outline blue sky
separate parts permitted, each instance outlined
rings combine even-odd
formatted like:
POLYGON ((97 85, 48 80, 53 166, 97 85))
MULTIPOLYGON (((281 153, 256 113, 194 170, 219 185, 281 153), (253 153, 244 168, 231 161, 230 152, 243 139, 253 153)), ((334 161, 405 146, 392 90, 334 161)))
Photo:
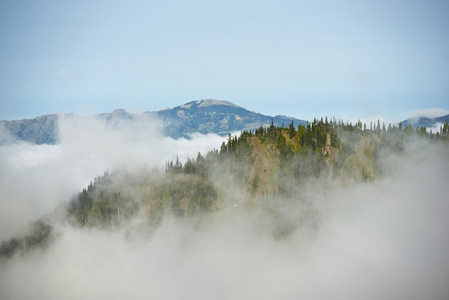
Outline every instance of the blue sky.
POLYGON ((449 1, 398 1, 394 0, 360 1, 263 1, 37 1, 3 1, 0 6, 0 119, 15 119, 30 118, 49 113, 66 112, 93 114, 123 108, 133 112, 152 111, 179 105, 192 100, 211 98, 227 100, 251 110, 270 115, 282 114, 304 119, 327 116, 349 119, 365 119, 382 117, 388 120, 402 120, 416 111, 435 107, 449 112, 449 1))

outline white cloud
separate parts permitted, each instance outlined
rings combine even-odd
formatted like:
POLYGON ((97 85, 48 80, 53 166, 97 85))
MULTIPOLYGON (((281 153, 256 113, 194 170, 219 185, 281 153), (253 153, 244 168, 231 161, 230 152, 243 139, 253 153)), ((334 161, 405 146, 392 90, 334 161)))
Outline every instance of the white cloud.
MULTIPOLYGON (((274 239, 271 230, 279 219, 256 209, 248 211, 240 206, 222 210, 194 224, 187 220, 167 217, 151 238, 132 229, 112 231, 57 226, 59 235, 54 244, 46 251, 14 259, 0 266, 0 298, 5 299, 73 299, 90 298, 111 300, 124 298, 141 299, 299 299, 446 299, 449 292, 447 281, 449 277, 449 202, 447 198, 449 187, 445 182, 449 175, 448 148, 426 143, 412 145, 403 156, 392 159, 388 164, 391 169, 382 180, 329 191, 317 188, 311 190, 315 199, 306 205, 300 205, 306 190, 293 199, 293 206, 311 212, 293 234, 283 239, 274 239)), ((85 121, 85 128, 75 120, 62 120, 63 144, 56 146, 19 145, 14 148, 2 148, 1 191, 9 185, 0 204, 2 208, 15 207, 3 199, 10 191, 18 196, 24 206, 16 209, 31 210, 35 200, 40 206, 49 198, 67 195, 108 167, 113 168, 126 164, 139 165, 141 161, 160 163, 180 152, 193 157, 201 147, 210 149, 221 140, 216 137, 196 136, 191 140, 172 140, 147 131, 136 132, 125 124, 114 132, 96 119, 85 121), (53 189, 62 189, 54 195, 53 189)), ((283 216, 293 218, 298 211, 285 210, 283 216)), ((231 198, 245 197, 237 192, 231 198)))
POLYGON ((430 118, 435 118, 449 114, 449 111, 444 109, 438 108, 428 108, 430 109, 419 110, 412 112, 410 117, 413 118, 425 117, 430 118))
POLYGON ((3 124, 4 123, 0 123, 0 146, 5 145, 7 145, 16 142, 16 140, 8 129, 7 130, 3 124))
POLYGON ((180 161, 185 161, 187 157, 196 158, 198 152, 205 153, 214 148, 219 148, 224 138, 216 135, 194 135, 191 140, 183 139, 174 140, 163 136, 156 120, 152 121, 144 120, 136 124, 124 122, 119 122, 110 126, 94 117, 80 117, 72 116, 63 118, 59 121, 60 135, 62 142, 58 145, 35 145, 24 143, 18 143, 2 146, 0 148, 0 240, 7 238, 36 217, 52 210, 58 202, 69 200, 71 196, 78 192, 97 176, 102 175, 104 171, 124 168, 163 167, 165 160, 175 160, 178 154, 180 161))
POLYGON ((58 72, 57 73, 58 76, 70 76, 71 74, 71 72, 64 68, 59 68, 58 72))

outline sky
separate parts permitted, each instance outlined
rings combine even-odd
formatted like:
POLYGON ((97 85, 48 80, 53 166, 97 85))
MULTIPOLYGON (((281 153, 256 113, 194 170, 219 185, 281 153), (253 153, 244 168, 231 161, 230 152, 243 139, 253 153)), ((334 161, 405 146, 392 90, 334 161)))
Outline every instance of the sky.
POLYGON ((414 115, 419 111, 449 113, 449 1, 424 0, 420 1, 379 0, 373 1, 263 1, 83 1, 14 1, 2 0, 0 6, 0 120, 32 118, 45 114, 71 112, 81 114, 98 114, 120 108, 133 112, 155 111, 168 107, 174 107, 190 101, 210 98, 230 101, 249 110, 273 116, 280 114, 308 120, 324 116, 352 119, 377 119, 399 121, 414 115))

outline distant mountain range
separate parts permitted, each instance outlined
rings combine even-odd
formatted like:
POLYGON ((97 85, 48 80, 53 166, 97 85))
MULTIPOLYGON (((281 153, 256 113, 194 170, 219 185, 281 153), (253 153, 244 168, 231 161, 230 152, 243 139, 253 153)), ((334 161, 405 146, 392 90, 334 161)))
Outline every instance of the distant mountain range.
MULTIPOLYGON (((199 133, 204 134, 213 133, 221 135, 226 135, 233 132, 258 128, 258 127, 270 125, 272 121, 276 126, 288 126, 293 121, 294 125, 305 124, 307 121, 285 116, 268 116, 258 113, 249 111, 228 101, 207 99, 205 100, 193 101, 171 109, 165 109, 154 112, 145 112, 141 114, 134 114, 122 109, 115 110, 112 112, 92 116, 109 124, 113 124, 121 121, 134 122, 144 119, 161 121, 164 135, 174 138, 187 137, 194 133, 199 133)), ((59 134, 58 121, 60 117, 71 118, 69 117, 90 118, 85 116, 79 116, 72 114, 50 114, 31 119, 9 121, 0 121, 0 128, 2 127, 13 137, 17 139, 37 144, 57 144, 59 140, 58 132, 59 134)), ((5 139, 0 137, 0 144, 6 144, 5 139)))
MULTIPOLYGON (((110 125, 118 124, 122 122, 135 123, 145 120, 155 120, 161 122, 164 135, 174 138, 189 138, 193 133, 226 135, 233 132, 255 129, 261 126, 269 126, 272 122, 278 126, 287 126, 293 122, 296 128, 299 124, 306 124, 306 121, 286 116, 269 116, 247 110, 228 101, 207 99, 196 101, 192 101, 176 107, 153 112, 146 112, 138 114, 130 113, 123 109, 117 109, 110 113, 106 113, 89 116, 81 116, 69 113, 65 114, 49 114, 30 119, 7 121, 0 121, 0 145, 9 143, 11 139, 7 137, 36 144, 59 144, 59 118, 89 118, 93 117, 110 125)), ((410 125, 414 128, 418 127, 435 128, 449 121, 449 115, 433 118, 422 117, 408 119, 400 122, 403 127, 410 125)))
POLYGON ((445 122, 449 122, 449 115, 444 115, 446 116, 436 117, 437 118, 420 117, 408 119, 401 122, 400 122, 404 128, 410 124, 413 128, 417 128, 425 127, 428 129, 434 128, 442 126, 445 122))
POLYGON ((59 114, 50 114, 31 119, 9 121, 0 121, 0 145, 4 144, 9 142, 8 135, 16 139, 37 144, 56 144, 58 140, 58 122, 59 114))

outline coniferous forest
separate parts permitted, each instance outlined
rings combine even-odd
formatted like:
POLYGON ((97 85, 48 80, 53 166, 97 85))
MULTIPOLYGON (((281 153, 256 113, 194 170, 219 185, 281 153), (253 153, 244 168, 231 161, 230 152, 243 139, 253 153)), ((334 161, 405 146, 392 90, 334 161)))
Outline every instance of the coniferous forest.
MULTIPOLYGON (((66 220, 76 227, 123 228, 138 221, 139 226, 154 230, 167 214, 181 218, 200 218, 231 206, 247 210, 261 210, 273 217, 275 227, 271 230, 274 238, 285 237, 305 220, 306 216, 314 213, 307 204, 314 200, 314 191, 331 195, 334 188, 364 182, 368 184, 381 178, 391 171, 390 157, 408 155, 408 144, 418 140, 425 144, 432 143, 448 145, 449 137, 449 127, 447 121, 437 133, 429 132, 424 127, 413 129, 410 125, 404 128, 380 123, 363 124, 359 122, 354 124, 320 118, 296 128, 293 123, 279 127, 273 125, 243 132, 238 135, 229 135, 227 141, 222 143, 221 147, 182 162, 178 158, 166 162, 163 167, 143 167, 136 171, 115 170, 98 177, 57 211, 63 211, 66 220), (296 211, 288 217, 282 214, 283 210, 296 211)), ((25 253, 32 249, 46 246, 52 239, 52 218, 53 212, 30 224, 31 229, 1 244, 0 257, 7 258, 16 253, 25 253)))

